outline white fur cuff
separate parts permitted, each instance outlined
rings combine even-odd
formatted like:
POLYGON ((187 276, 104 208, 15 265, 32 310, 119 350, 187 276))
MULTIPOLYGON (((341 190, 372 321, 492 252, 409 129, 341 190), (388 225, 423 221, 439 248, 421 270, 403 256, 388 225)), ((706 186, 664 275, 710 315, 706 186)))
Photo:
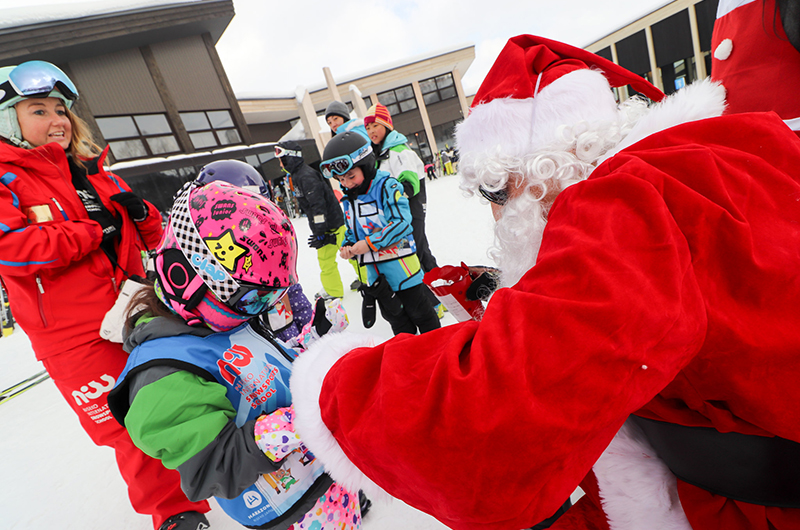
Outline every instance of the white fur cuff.
POLYGON ((336 362, 354 349, 364 347, 374 347, 379 340, 374 337, 345 332, 325 335, 318 340, 294 362, 290 386, 295 410, 294 427, 305 445, 323 464, 326 470, 336 482, 353 492, 362 490, 371 497, 378 499, 390 497, 384 491, 358 469, 347 457, 321 418, 321 411, 319 403, 322 386, 326 375, 336 362))

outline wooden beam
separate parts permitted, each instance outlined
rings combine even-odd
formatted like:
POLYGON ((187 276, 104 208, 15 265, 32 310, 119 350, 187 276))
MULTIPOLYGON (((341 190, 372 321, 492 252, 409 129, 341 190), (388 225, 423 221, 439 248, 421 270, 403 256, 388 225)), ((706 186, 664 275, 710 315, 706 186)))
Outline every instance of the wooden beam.
POLYGON ((139 48, 158 92, 167 114, 167 119, 172 127, 176 134, 179 145, 184 153, 194 153, 195 149, 187 132, 180 116, 177 106, 165 81, 159 67, 156 59, 149 45, 139 48))
POLYGON ((205 32, 202 36, 207 50, 226 97, 230 106, 234 121, 241 134, 243 142, 248 145, 252 143, 251 134, 226 73, 210 34, 205 32))

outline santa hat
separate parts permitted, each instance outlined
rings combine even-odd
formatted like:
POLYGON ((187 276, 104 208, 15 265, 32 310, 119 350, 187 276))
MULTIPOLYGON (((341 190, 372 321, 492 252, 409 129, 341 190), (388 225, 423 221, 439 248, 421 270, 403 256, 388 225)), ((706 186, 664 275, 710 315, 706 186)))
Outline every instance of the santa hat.
POLYGON ((457 143, 463 162, 475 164, 500 156, 523 156, 541 149, 556 140, 560 125, 572 125, 584 121, 589 123, 614 122, 618 115, 618 107, 610 88, 629 85, 652 100, 660 101, 665 95, 645 79, 601 57, 582 49, 544 38, 528 35, 521 35, 511 39, 501 52, 474 98, 470 114, 457 129, 457 143))
POLYGON ((378 103, 369 108, 364 118, 364 126, 374 122, 385 126, 389 131, 393 131, 393 123, 387 107, 382 104, 378 103))

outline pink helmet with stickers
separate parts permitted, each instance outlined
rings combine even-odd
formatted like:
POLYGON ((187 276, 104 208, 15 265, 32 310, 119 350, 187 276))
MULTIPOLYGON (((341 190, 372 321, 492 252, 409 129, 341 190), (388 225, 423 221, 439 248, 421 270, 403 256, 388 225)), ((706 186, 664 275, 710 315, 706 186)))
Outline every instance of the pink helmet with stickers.
POLYGON ((155 267, 157 275, 155 290, 160 299, 173 311, 192 325, 204 324, 217 331, 230 329, 256 315, 269 310, 297 280, 296 266, 297 244, 293 227, 280 209, 265 197, 221 181, 204 184, 195 181, 187 184, 177 195, 168 223, 157 252, 155 267))

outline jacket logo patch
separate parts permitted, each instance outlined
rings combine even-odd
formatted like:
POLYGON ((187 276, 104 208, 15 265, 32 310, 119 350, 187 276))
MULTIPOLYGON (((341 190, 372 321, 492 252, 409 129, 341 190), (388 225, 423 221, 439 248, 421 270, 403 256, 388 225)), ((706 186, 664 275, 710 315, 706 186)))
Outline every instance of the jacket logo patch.
POLYGON ((43 205, 37 205, 25 208, 24 212, 30 224, 42 223, 55 220, 48 204, 43 205))

